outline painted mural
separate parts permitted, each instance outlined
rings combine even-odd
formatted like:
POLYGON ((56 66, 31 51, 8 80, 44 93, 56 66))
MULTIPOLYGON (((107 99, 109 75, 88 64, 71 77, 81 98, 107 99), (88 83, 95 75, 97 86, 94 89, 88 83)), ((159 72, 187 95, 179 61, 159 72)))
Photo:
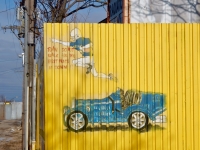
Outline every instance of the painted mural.
POLYGON ((37 129, 37 141, 41 145, 39 149, 54 150, 132 150, 134 149, 149 150, 189 149, 196 150, 200 149, 199 140, 200 131, 198 128, 200 123, 199 112, 200 104, 198 100, 200 91, 200 50, 199 38, 200 24, 132 24, 117 24, 111 23, 107 24, 87 23, 46 23, 44 26, 44 51, 42 51, 39 63, 38 86, 37 90, 40 95, 37 99, 37 114, 40 126, 37 129), (73 38, 74 33, 77 37, 73 38))
POLYGON ((82 37, 81 32, 78 28, 73 28, 70 33, 70 37, 71 41, 63 41, 56 39, 52 39, 52 42, 59 43, 63 45, 68 47, 72 47, 75 50, 79 52, 82 56, 76 59, 72 60, 72 64, 73 64, 78 67, 82 67, 86 68, 86 74, 93 73, 91 74, 95 77, 104 78, 108 78, 106 79, 117 81, 117 78, 111 73, 110 73, 107 75, 103 73, 98 73, 96 69, 95 70, 94 62, 95 64, 94 59, 92 51, 92 43, 90 39, 91 38, 82 37))
POLYGON ((86 129, 88 123, 92 124, 99 123, 99 124, 128 123, 129 127, 137 130, 141 131, 148 128, 149 119, 157 123, 162 123, 166 122, 166 116, 160 116, 166 109, 164 95, 162 94, 155 94, 139 92, 132 90, 127 90, 124 95, 124 90, 118 89, 117 91, 108 96, 103 99, 76 99, 72 107, 65 106, 63 115, 64 121, 65 126, 69 129, 73 131, 81 131, 86 129))
MULTIPOLYGON (((165 98, 164 94, 160 93, 140 92, 142 91, 126 89, 116 87, 116 90, 100 99, 96 98, 90 99, 92 98, 73 98, 71 107, 67 105, 64 106, 63 121, 64 125, 67 129, 67 131, 73 131, 78 132, 83 131, 87 131, 89 127, 93 127, 97 124, 99 130, 103 129, 104 125, 109 126, 121 124, 121 127, 126 126, 131 129, 134 129, 140 131, 148 131, 148 127, 149 123, 166 123, 166 116, 161 114, 166 110, 165 102, 165 98)), ((66 59, 61 62, 67 62, 66 67, 55 67, 58 69, 64 69, 68 68, 67 65, 84 68, 86 74, 91 74, 95 78, 100 78, 101 81, 107 79, 114 82, 118 82, 117 77, 112 73, 107 74, 105 73, 98 72, 95 67, 93 43, 89 37, 85 37, 81 35, 81 30, 75 26, 70 32, 69 37, 70 41, 59 40, 61 39, 52 38, 52 43, 56 43, 61 45, 67 48, 69 52, 66 59), (71 51, 77 51, 79 55, 72 54, 71 51)), ((61 50, 66 49, 62 47, 61 50)), ((105 95, 105 92, 101 94, 105 95)), ((54 51, 57 52, 57 49, 54 51)))

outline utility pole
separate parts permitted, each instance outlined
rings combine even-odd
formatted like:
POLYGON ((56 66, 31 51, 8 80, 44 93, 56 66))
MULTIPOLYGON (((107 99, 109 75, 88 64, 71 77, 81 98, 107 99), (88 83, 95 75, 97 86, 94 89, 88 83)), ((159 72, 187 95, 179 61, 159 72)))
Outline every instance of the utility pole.
POLYGON ((22 123, 22 142, 23 140, 22 149, 25 150, 35 150, 35 144, 36 140, 35 135, 35 124, 36 92, 36 75, 35 64, 36 66, 35 59, 35 19, 37 19, 33 17, 37 16, 35 14, 36 0, 23 0, 20 2, 20 6, 17 10, 17 19, 21 22, 21 26, 10 26, 2 27, 3 31, 4 30, 10 29, 14 34, 14 30, 18 30, 18 38, 20 41, 23 48, 24 65, 23 94, 23 104, 22 123), (20 38, 24 38, 24 43, 21 42, 20 38))
POLYGON ((29 121, 29 115, 28 117, 29 111, 28 107, 29 105, 29 83, 28 85, 29 77, 29 62, 28 64, 29 58, 28 41, 28 30, 29 18, 28 16, 26 7, 24 6, 25 0, 22 0, 22 2, 20 2, 20 6, 21 7, 17 8, 17 21, 18 19, 21 23, 21 27, 20 25, 21 30, 19 31, 22 31, 18 34, 20 38, 24 38, 24 42, 23 51, 24 51, 23 56, 24 76, 23 74, 23 97, 22 102, 23 100, 22 120, 22 150, 28 150, 28 141, 29 129, 28 125, 29 121))
POLYGON ((29 79, 29 58, 28 41, 28 30, 29 18, 28 16, 26 7, 24 7, 24 1, 22 1, 19 8, 17 8, 17 19, 21 22, 21 26, 20 27, 22 32, 19 34, 18 34, 20 38, 24 38, 24 42, 23 51, 24 51, 23 56, 24 62, 23 67, 24 65, 23 85, 23 104, 22 121, 22 149, 24 150, 28 150, 29 130, 29 125, 28 127, 29 119, 29 98, 29 83, 28 85, 29 79))
POLYGON ((23 83, 23 97, 22 101, 23 101, 22 120, 22 149, 24 150, 28 150, 29 130, 29 125, 28 127, 29 121, 29 81, 29 59, 28 40, 28 31, 29 27, 28 26, 29 22, 29 18, 28 16, 26 7, 24 7, 24 1, 26 0, 22 0, 21 4, 20 2, 20 6, 17 10, 17 20, 19 20, 21 24, 19 25, 21 26, 12 26, 2 27, 3 31, 4 30, 10 29, 14 34, 14 30, 18 30, 18 38, 20 41, 24 52, 23 55, 24 68, 23 83), (24 43, 21 42, 20 38, 24 38, 24 43))
POLYGON ((23 98, 24 96, 23 103, 23 127, 22 125, 23 133, 23 150, 28 150, 28 145, 29 137, 28 139, 29 131, 29 125, 28 127, 29 119, 29 87, 29 83, 28 85, 29 79, 29 54, 27 36, 28 38, 28 25, 29 19, 28 17, 26 8, 24 8, 24 13, 25 25, 24 42, 24 48, 25 46, 24 53, 24 93, 23 98))
POLYGON ((28 114, 28 149, 35 149, 35 103, 36 99, 35 92, 35 77, 34 79, 35 72, 34 68, 35 56, 35 39, 34 35, 35 31, 35 20, 34 16, 35 12, 35 0, 25 0, 25 7, 27 8, 28 20, 29 20, 28 23, 27 29, 28 27, 27 35, 28 53, 28 71, 29 75, 28 86, 29 87, 28 94, 28 99, 27 104, 28 102, 27 109, 29 110, 27 116, 28 114))
POLYGON ((17 15, 20 18, 21 24, 20 28, 17 30, 22 31, 22 33, 17 35, 21 38, 24 38, 24 77, 23 86, 24 84, 23 91, 23 103, 22 124, 22 132, 23 138, 22 136, 23 146, 22 144, 23 150, 34 150, 35 148, 35 111, 36 91, 35 93, 36 88, 34 87, 36 82, 34 77, 35 73, 34 67, 35 51, 35 39, 34 34, 35 20, 34 16, 35 4, 35 0, 22 0, 20 3, 20 8, 18 8, 17 15))

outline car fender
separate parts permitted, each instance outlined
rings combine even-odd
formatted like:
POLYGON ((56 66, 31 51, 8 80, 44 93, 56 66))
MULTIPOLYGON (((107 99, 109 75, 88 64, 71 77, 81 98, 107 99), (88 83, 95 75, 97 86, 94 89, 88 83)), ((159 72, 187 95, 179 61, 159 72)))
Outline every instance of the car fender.
POLYGON ((74 109, 68 106, 64 106, 63 111, 63 121, 65 126, 67 127, 67 117, 70 113, 74 111, 74 109))
POLYGON ((126 116, 123 116, 127 119, 128 119, 130 115, 134 112, 140 111, 141 112, 145 113, 148 117, 149 118, 152 120, 152 119, 155 120, 151 111, 150 111, 146 108, 143 107, 139 105, 135 106, 133 106, 127 107, 124 111, 124 115, 126 116))

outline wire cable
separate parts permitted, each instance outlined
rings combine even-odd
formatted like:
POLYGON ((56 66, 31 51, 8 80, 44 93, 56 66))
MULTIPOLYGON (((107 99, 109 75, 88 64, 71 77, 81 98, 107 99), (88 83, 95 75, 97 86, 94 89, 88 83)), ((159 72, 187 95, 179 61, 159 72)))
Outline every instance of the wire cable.
POLYGON ((12 71, 16 71, 16 69, 19 69, 24 67, 19 67, 17 68, 13 68, 8 70, 2 71, 1 70, 0 74, 4 74, 4 73, 12 71))
POLYGON ((21 59, 15 59, 13 60, 1 60, 0 63, 6 62, 17 61, 21 61, 21 59))
POLYGON ((0 13, 3 13, 9 11, 13 9, 16 9, 14 8, 10 8, 2 11, 0 11, 0 13))
MULTIPOLYGON (((9 19, 8 21, 9 16, 8 18, 8 12, 6 12, 7 16, 8 23, 9 25, 9 19)), ((5 0, 5 5, 7 10, 7 5, 6 0, 5 0)))

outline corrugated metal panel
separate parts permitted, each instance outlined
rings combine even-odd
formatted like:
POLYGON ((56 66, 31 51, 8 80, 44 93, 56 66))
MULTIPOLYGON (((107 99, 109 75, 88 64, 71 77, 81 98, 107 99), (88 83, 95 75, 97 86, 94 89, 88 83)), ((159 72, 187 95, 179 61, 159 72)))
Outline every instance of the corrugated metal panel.
POLYGON ((200 149, 199 141, 200 129, 200 117, 199 106, 200 80, 198 76, 200 72, 199 31, 199 24, 66 24, 44 24, 44 92, 45 122, 43 139, 45 143, 45 150, 80 150, 78 149, 97 150, 146 149, 151 150, 160 149, 164 150, 171 149, 175 150, 189 149, 193 150, 200 149), (133 103, 129 102, 130 107, 122 108, 120 100, 126 100, 126 95, 122 96, 117 89, 124 89, 124 92, 131 89, 136 91, 131 93, 129 99, 137 97, 138 102, 133 103), (132 121, 131 126, 144 125, 148 115, 150 119, 146 128, 141 131, 136 130, 128 126, 128 121, 132 121), (166 123, 155 123, 155 117, 161 113, 166 116, 166 123), (78 36, 83 38, 72 43, 69 35, 79 32, 78 36), (85 53, 92 60, 79 59, 83 57, 81 49, 91 53, 85 53), (85 123, 88 126, 79 132, 72 131, 78 129, 85 123), (130 114, 135 111, 145 112, 146 115, 136 113, 132 115, 130 114), (75 114, 69 114, 74 109, 78 109, 75 114), (127 118, 127 115, 131 115, 133 119, 127 118), (111 73, 114 80, 109 79, 111 73), (85 116, 78 111, 82 111, 87 116, 85 116), (72 107, 74 99, 76 100, 74 106, 72 107), (88 118, 84 122, 83 117, 88 118), (95 70, 100 74, 95 74, 95 70), (67 129, 67 125, 72 128, 67 129), (76 126, 76 123, 81 126, 76 126))

